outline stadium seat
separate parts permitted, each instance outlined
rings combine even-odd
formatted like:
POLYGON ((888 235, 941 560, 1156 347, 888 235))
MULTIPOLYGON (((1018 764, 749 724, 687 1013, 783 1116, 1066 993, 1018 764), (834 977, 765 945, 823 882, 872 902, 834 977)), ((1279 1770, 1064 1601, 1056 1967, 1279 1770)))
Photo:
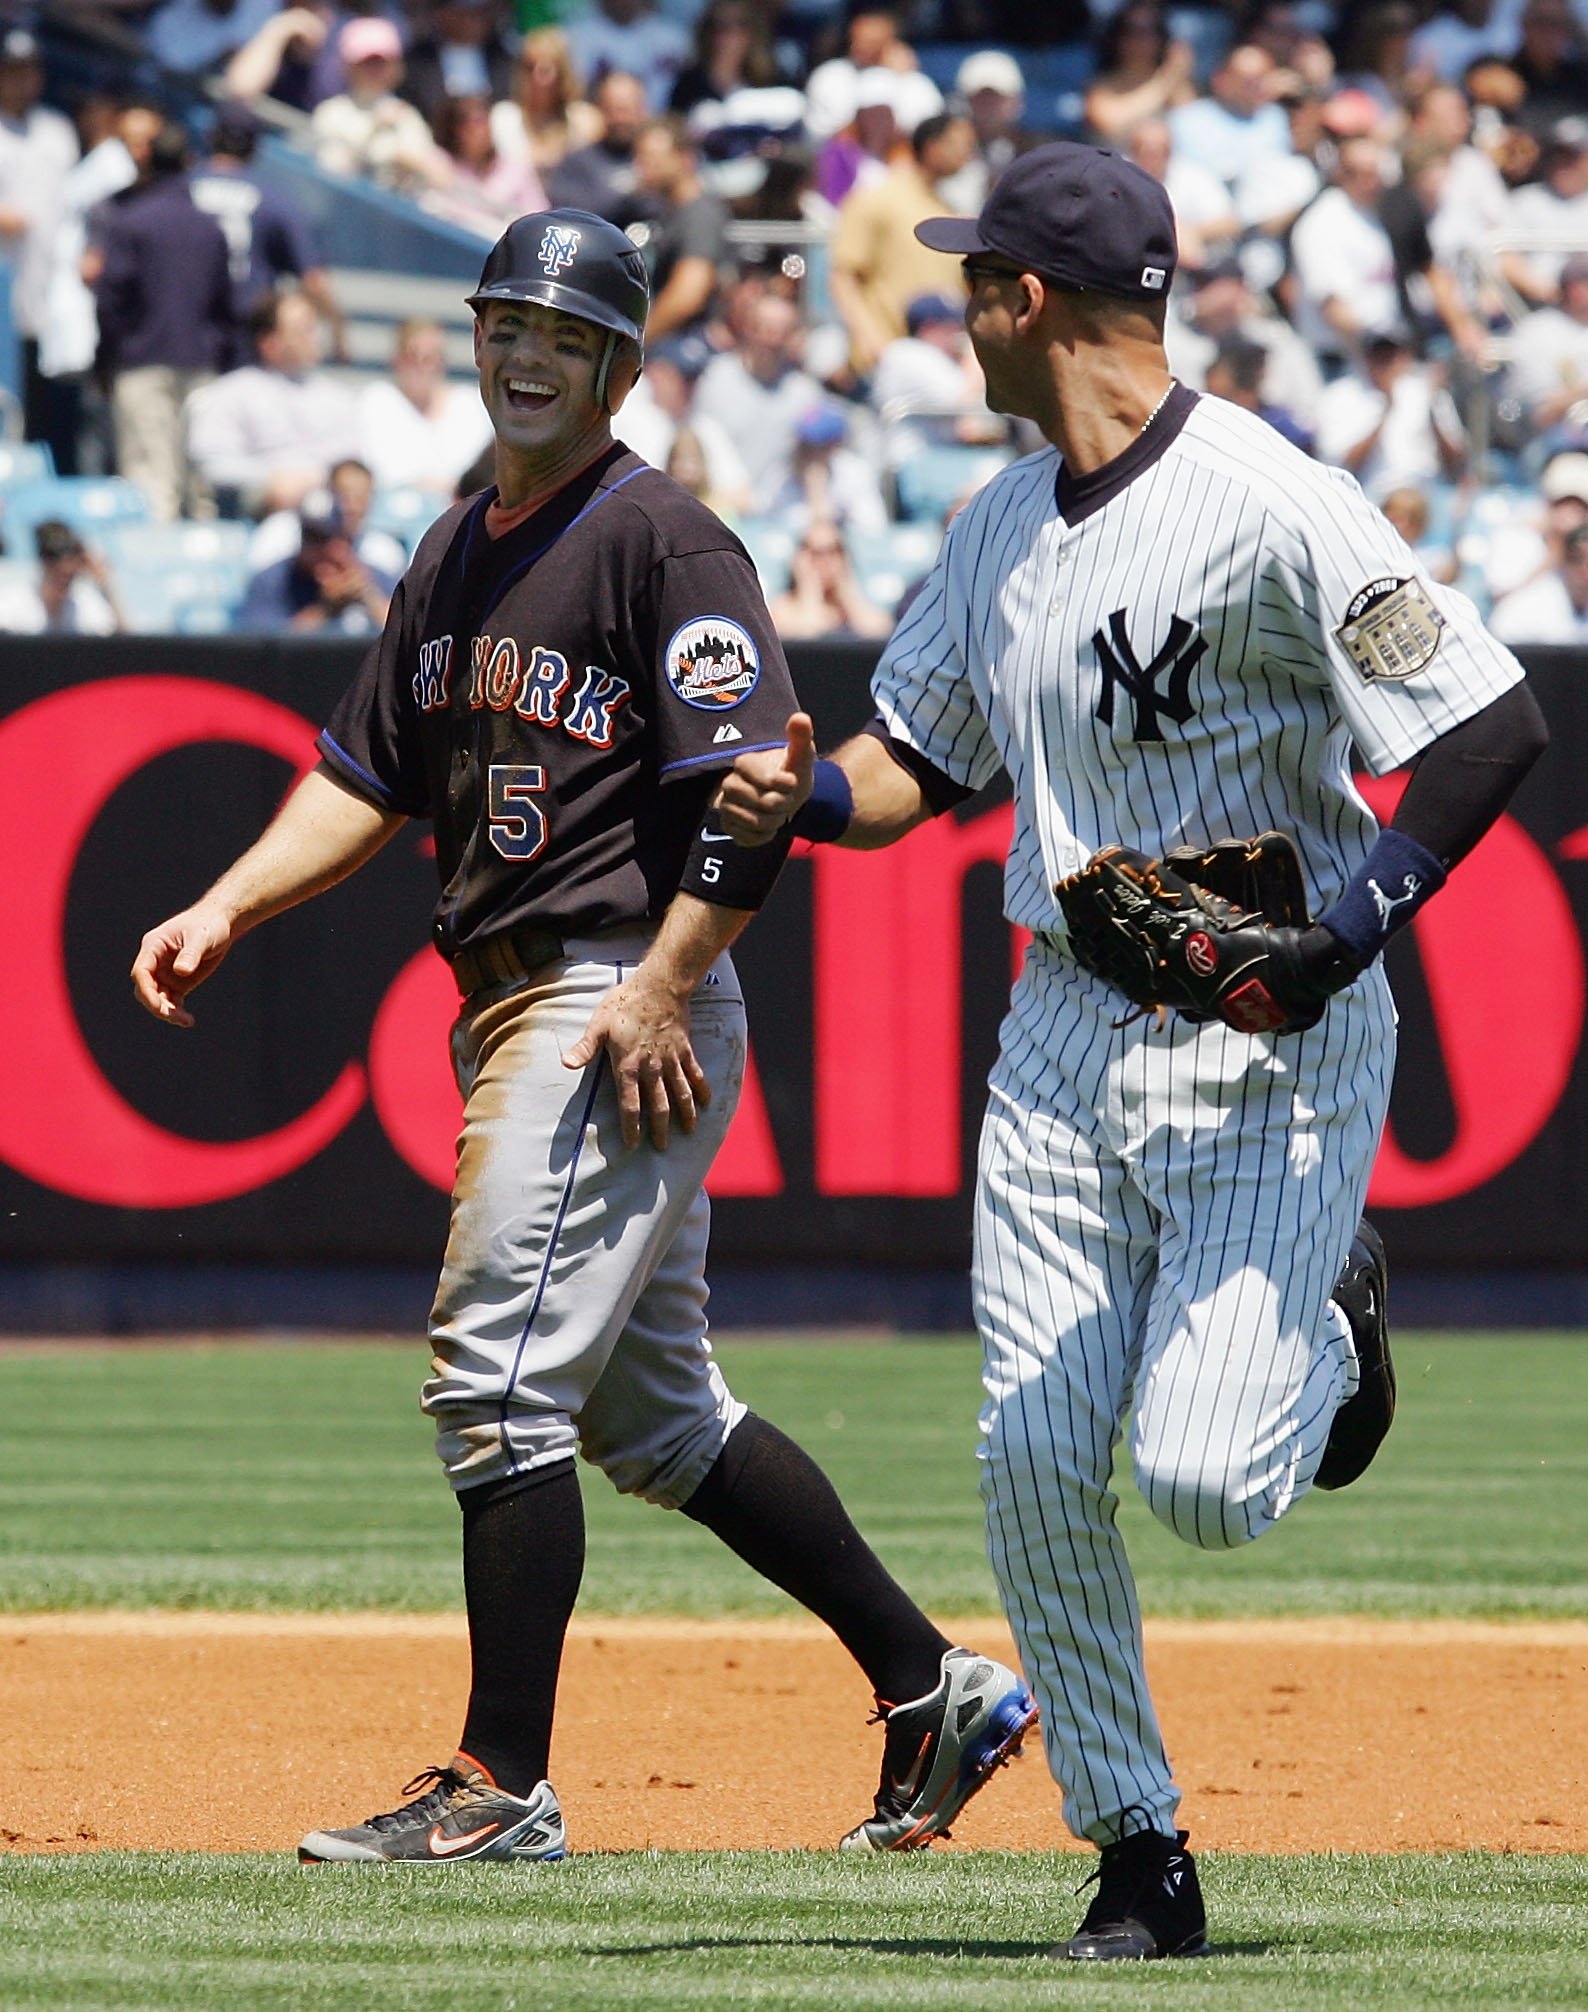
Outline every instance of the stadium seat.
POLYGON ((900 466, 896 478, 898 513, 904 521, 941 523, 953 506, 972 490, 980 486, 1012 458, 1006 450, 948 445, 924 448, 900 466))
POLYGON ((247 550, 252 527, 241 522, 124 523, 112 526, 104 537, 104 547, 129 625, 139 633, 222 633, 229 627, 231 609, 242 597, 248 577, 247 550), (185 618, 185 610, 221 610, 219 618, 207 613, 195 628, 185 618))
POLYGON ((876 533, 849 531, 845 538, 858 580, 869 598, 884 609, 894 609, 907 590, 921 579, 930 568, 940 546, 942 533, 936 523, 896 524, 876 533))
POLYGON ((751 517, 742 520, 734 527, 749 553, 760 580, 763 593, 768 599, 783 592, 789 584, 791 561, 796 541, 792 532, 778 520, 764 517, 751 517))
POLYGON ((405 547, 411 557, 425 531, 450 506, 449 499, 435 492, 409 487, 378 491, 373 498, 367 520, 367 528, 379 530, 397 538, 405 547))
POLYGON ((13 551, 22 552, 38 523, 58 519, 71 525, 84 536, 98 543, 111 525, 149 519, 148 499, 137 486, 121 477, 49 477, 19 482, 0 491, 0 524, 13 551))
POLYGON ((54 474, 53 458, 49 446, 41 442, 0 441, 0 487, 52 478, 54 474))

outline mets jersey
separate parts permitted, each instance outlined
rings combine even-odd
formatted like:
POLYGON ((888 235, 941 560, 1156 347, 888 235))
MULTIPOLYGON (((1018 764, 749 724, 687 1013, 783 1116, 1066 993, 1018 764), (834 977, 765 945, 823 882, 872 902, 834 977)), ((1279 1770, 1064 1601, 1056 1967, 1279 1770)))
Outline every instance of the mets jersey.
POLYGON ((385 809, 433 819, 442 892, 433 921, 433 941, 444 957, 509 927, 533 926, 580 937, 658 917, 672 900, 711 780, 744 750, 779 747, 796 697, 752 564, 738 540, 701 503, 618 444, 522 521, 495 538, 486 529, 493 490, 449 510, 426 534, 392 604, 384 631, 318 741, 321 756, 351 787, 385 809))
POLYGON ((1462 596, 1434 582, 1348 474, 1313 463, 1252 414, 1177 385, 1135 443, 1094 475, 1074 479, 1051 447, 1011 465, 979 492, 952 525, 934 570, 887 647, 872 684, 882 721, 906 760, 913 750, 931 801, 982 787, 1002 765, 1014 782, 1015 828, 1005 879, 1009 919, 1051 937, 1065 933, 1053 886, 1109 842, 1153 852, 1278 827, 1301 847, 1315 913, 1332 901, 1369 850, 1378 827, 1351 779, 1351 746, 1375 774, 1395 768, 1519 681, 1523 672, 1462 596))

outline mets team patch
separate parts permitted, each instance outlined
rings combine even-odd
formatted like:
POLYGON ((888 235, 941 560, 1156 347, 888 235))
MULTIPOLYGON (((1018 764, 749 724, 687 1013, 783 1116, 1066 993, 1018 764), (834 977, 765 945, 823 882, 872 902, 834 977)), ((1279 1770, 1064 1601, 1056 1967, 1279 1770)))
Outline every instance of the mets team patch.
POLYGON ((1430 664, 1439 647, 1445 620, 1418 579, 1392 576, 1369 582, 1354 596, 1347 609, 1345 621, 1334 631, 1337 639, 1364 681, 1398 681, 1410 678, 1430 664))
POLYGON ((666 675, 675 694, 687 704, 705 710, 725 710, 738 706, 756 687, 762 670, 756 643, 743 627, 727 617, 711 616, 694 620, 680 627, 668 644, 665 660, 666 675))

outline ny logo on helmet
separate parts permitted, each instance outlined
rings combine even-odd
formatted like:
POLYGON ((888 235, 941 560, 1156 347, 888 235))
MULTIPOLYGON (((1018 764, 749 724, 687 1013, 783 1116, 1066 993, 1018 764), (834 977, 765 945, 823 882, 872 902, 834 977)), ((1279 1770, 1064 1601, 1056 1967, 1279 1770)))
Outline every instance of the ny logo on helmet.
POLYGON ((582 233, 576 228, 560 225, 551 225, 544 231, 538 254, 539 261, 549 277, 556 277, 564 267, 572 263, 577 254, 582 233))

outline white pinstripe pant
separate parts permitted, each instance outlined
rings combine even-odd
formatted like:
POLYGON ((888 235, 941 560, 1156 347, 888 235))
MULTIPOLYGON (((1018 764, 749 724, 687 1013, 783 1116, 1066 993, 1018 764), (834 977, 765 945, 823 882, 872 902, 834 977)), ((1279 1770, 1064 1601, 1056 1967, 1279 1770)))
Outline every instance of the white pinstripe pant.
POLYGON ((1039 939, 1015 989, 982 1133, 973 1284, 985 1355, 981 1458, 990 1557, 1042 1716, 1048 1756, 1073 1831, 1101 1844, 1145 1825, 1172 1832, 1178 1799, 1145 1680, 1136 1593, 1109 1486, 1113 1452, 1134 1393, 1130 1451, 1136 1484, 1159 1520, 1198 1548, 1229 1549, 1263 1533, 1310 1488, 1336 1406, 1356 1385, 1345 1320, 1327 1300, 1357 1223, 1389 1095, 1394 1053, 1394 1008, 1377 967, 1329 1007, 1316 1029, 1278 1039, 1143 1017, 1120 1029, 1121 996, 1039 939))

